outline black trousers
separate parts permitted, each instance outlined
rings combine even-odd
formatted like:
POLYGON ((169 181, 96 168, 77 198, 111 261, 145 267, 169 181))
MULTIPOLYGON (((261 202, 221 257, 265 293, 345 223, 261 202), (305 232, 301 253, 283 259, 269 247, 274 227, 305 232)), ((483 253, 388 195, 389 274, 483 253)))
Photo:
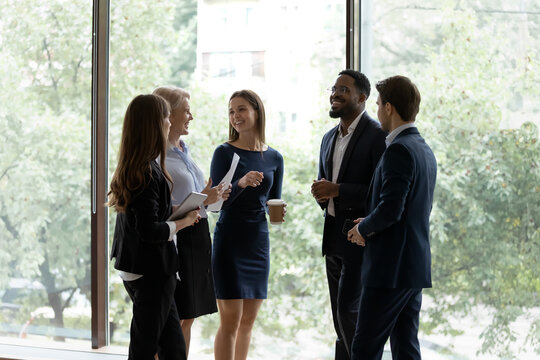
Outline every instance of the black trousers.
POLYGON ((393 360, 420 360, 421 356, 418 338, 419 315, 422 299, 422 289, 391 289, 367 287, 362 289, 357 325, 352 347, 352 360, 381 360, 385 343, 389 336, 393 360))
POLYGON ((326 252, 326 271, 330 296, 331 306, 334 326, 337 336, 335 347, 335 360, 350 360, 352 342, 355 331, 358 314, 359 300, 361 292, 361 269, 362 259, 349 259, 342 255, 341 247, 337 242, 346 240, 339 237, 335 228, 335 219, 328 215, 325 224, 325 234, 332 240, 327 243, 326 252))
POLYGON ((133 315, 130 332, 129 360, 154 360, 154 356, 157 352, 160 360, 186 360, 186 348, 174 299, 176 281, 175 274, 163 277, 146 275, 134 281, 124 281, 124 285, 133 303, 133 315))

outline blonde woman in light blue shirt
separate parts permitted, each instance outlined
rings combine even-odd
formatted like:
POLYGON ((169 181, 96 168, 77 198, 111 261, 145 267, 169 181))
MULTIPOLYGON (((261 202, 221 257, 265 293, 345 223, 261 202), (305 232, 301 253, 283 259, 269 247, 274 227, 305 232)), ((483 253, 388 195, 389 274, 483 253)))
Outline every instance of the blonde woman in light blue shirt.
MULTIPOLYGON (((176 284, 175 299, 186 344, 186 351, 189 352, 191 327, 196 317, 217 312, 211 265, 212 246, 206 212, 204 206, 200 211, 201 220, 192 227, 185 228, 177 233, 177 246, 180 259, 180 281, 176 284)), ((222 185, 213 186, 210 179, 205 186, 205 177, 201 169, 196 165, 191 156, 190 149, 181 137, 189 134, 189 125, 193 119, 189 106, 190 93, 180 88, 172 86, 163 86, 154 90, 154 94, 159 95, 169 102, 171 109, 170 119, 171 127, 169 134, 169 146, 167 150, 165 162, 174 184, 172 191, 172 205, 178 205, 193 191, 204 193, 208 196, 204 205, 209 205, 222 199, 227 200, 230 190, 223 189, 222 185)))

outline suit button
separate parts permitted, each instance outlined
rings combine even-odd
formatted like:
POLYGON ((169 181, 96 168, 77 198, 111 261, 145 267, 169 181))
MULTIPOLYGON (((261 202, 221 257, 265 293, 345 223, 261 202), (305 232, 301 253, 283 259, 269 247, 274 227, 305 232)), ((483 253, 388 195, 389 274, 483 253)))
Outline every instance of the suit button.
POLYGON ((211 249, 207 250, 207 254, 210 255, 211 255, 211 250, 209 250, 211 249))
POLYGON ((208 268, 207 271, 208 274, 210 274, 210 268, 208 268))

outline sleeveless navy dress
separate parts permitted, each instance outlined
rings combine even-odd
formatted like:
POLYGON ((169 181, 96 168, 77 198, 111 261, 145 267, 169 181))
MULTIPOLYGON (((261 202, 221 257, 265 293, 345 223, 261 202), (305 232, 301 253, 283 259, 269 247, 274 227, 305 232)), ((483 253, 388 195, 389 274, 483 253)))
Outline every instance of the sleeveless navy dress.
POLYGON ((212 264, 215 291, 217 299, 266 299, 267 293, 270 262, 270 251, 268 227, 266 217, 266 200, 274 198, 280 198, 283 178, 283 157, 279 152, 270 147, 265 151, 250 151, 241 149, 226 143, 217 147, 212 158, 211 169, 211 176, 213 184, 218 184, 230 168, 234 153, 238 154, 240 159, 232 180, 232 190, 229 198, 223 205, 215 228, 213 249, 212 264), (241 189, 238 185, 238 180, 250 171, 258 171, 263 172, 264 176, 262 183, 256 187, 248 187, 241 189))

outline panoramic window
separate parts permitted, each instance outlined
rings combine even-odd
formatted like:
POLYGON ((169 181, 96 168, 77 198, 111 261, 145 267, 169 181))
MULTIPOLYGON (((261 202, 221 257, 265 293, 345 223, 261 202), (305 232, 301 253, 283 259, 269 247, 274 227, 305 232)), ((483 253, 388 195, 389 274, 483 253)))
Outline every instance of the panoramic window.
POLYGON ((0 237, 0 336, 35 341, 49 341, 90 344, 90 153, 91 47, 92 5, 86 1, 52 1, 0 1, 0 85, 0 237))
MULTIPOLYGON (((439 165, 435 201, 431 218, 431 232, 433 288, 424 291, 420 338, 424 357, 430 359, 442 358, 479 359, 534 359, 539 352, 538 329, 540 322, 538 303, 540 194, 538 186, 539 162, 538 126, 540 122, 540 107, 538 100, 540 89, 539 56, 540 6, 537 1, 401 1, 363 1, 363 37, 369 39, 362 46, 363 66, 373 83, 396 74, 408 75, 417 85, 423 97, 416 125, 435 152, 439 165)), ((376 108, 373 97, 371 105, 373 115, 376 108)))

